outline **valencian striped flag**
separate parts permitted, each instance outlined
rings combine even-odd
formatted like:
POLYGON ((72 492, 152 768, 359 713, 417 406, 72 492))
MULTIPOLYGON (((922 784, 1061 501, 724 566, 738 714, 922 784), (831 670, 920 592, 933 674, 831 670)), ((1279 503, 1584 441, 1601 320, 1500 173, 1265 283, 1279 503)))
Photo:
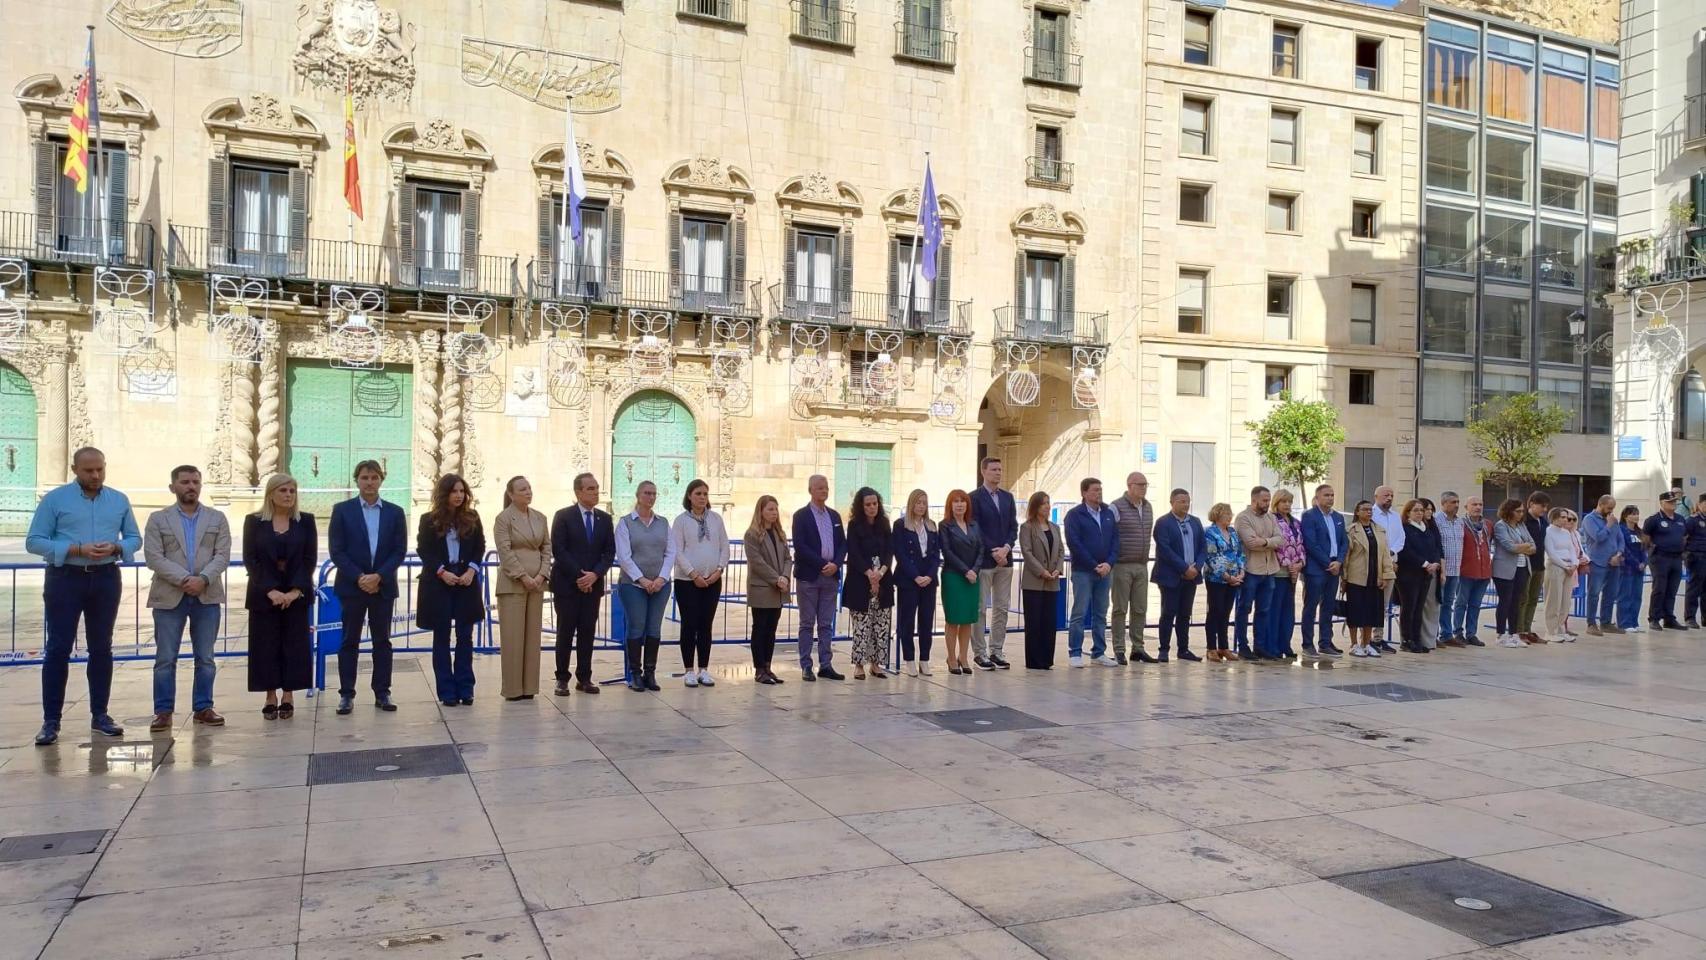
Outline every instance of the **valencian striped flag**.
POLYGON ((86 194, 90 180, 89 153, 89 132, 92 127, 98 130, 99 121, 95 58, 93 46, 93 33, 91 29, 88 42, 85 70, 75 96, 69 127, 69 144, 62 173, 75 182, 78 194, 86 194))
POLYGON ((353 93, 350 78, 346 74, 346 90, 344 100, 344 144, 343 149, 344 171, 343 193, 349 210, 357 219, 363 219, 363 210, 358 159, 356 149, 353 93))

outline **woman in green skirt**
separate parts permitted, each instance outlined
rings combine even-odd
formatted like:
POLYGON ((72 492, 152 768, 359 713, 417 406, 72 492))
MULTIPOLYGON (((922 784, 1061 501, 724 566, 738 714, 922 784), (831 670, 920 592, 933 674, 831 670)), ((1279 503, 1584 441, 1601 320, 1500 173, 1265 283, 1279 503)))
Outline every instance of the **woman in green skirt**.
POLYGON ((978 573, 985 555, 980 531, 973 517, 969 495, 957 488, 948 495, 942 527, 943 570, 941 591, 949 672, 953 674, 970 674, 974 671, 966 662, 972 632, 977 621, 980 596, 978 573))

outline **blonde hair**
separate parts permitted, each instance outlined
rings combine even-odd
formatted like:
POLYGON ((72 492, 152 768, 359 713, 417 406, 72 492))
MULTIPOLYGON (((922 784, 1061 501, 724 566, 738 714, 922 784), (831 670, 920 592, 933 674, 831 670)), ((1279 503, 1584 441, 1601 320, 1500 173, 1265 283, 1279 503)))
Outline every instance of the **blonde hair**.
MULTIPOLYGON (((271 476, 265 484, 262 503, 254 515, 260 519, 270 521, 274 519, 275 513, 273 502, 273 495, 281 487, 288 484, 296 484, 296 479, 286 473, 279 473, 271 476)), ((293 509, 289 519, 294 522, 300 520, 301 516, 299 495, 297 504, 293 509)))
POLYGON ((1233 512, 1231 507, 1228 503, 1222 502, 1212 506, 1208 514, 1208 519, 1211 524, 1217 524, 1222 517, 1231 518, 1233 512))
MULTIPOLYGON (((782 520, 778 501, 773 495, 764 494, 758 500, 754 508, 747 533, 763 533, 772 530, 786 540, 787 535, 782 526, 782 520), (763 518, 765 507, 773 504, 778 505, 778 517, 776 523, 772 525, 766 523, 763 518)), ((647 485, 652 481, 644 481, 647 485)))
POLYGON ((1294 503, 1294 495, 1289 490, 1281 489, 1273 493, 1270 506, 1277 510, 1277 508, 1281 502, 1290 503, 1294 503))
POLYGON ((914 516, 913 507, 919 499, 923 499, 926 507, 922 522, 925 529, 932 532, 936 530, 936 523, 928 516, 928 493, 922 489, 915 489, 907 497, 900 521, 905 528, 914 532, 918 529, 914 524, 914 516))

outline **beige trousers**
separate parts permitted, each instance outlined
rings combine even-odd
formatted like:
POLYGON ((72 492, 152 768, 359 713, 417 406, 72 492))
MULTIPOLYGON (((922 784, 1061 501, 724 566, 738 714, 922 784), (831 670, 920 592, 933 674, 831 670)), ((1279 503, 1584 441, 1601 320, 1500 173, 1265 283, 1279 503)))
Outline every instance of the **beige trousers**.
POLYGON ((505 698, 537 694, 539 685, 542 627, 543 591, 498 594, 501 672, 501 693, 505 698))
POLYGON ((1544 589, 1544 619, 1546 630, 1545 639, 1550 640, 1564 634, 1570 607, 1573 574, 1559 564, 1550 564, 1545 568, 1544 589))

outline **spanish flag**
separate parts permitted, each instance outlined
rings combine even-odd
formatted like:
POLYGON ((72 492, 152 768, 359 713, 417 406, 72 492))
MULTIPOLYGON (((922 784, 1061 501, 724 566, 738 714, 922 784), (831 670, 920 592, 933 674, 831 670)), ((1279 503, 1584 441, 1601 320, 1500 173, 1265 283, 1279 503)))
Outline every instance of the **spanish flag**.
POLYGON ((69 128, 69 144, 62 173, 74 181, 78 194, 86 194, 90 180, 89 163, 89 131, 92 126, 98 130, 99 122, 94 47, 92 29, 89 35, 85 69, 76 93, 69 128))
POLYGON ((349 211, 358 219, 363 218, 363 210, 358 159, 356 150, 353 93, 349 76, 346 73, 346 90, 344 100, 344 144, 343 148, 344 170, 343 194, 349 211))

